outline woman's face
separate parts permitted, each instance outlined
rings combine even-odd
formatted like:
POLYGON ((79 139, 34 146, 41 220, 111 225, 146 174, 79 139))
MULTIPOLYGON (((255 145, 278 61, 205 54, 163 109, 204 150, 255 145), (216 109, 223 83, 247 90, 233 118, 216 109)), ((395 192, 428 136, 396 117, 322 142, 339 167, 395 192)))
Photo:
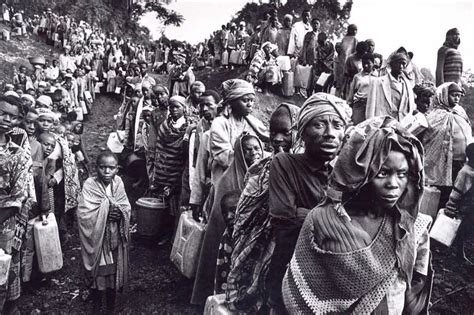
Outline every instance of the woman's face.
POLYGON ((176 120, 180 118, 184 115, 184 106, 180 104, 175 101, 170 101, 169 106, 169 113, 173 120, 176 120))
POLYGON ((409 167, 407 159, 403 153, 396 151, 391 151, 381 169, 371 183, 375 200, 375 204, 380 206, 384 209, 391 209, 396 204, 407 188, 408 182, 408 175, 409 167))
POLYGON ((291 122, 289 116, 280 115, 270 120, 270 141, 272 146, 275 153, 282 152, 289 152, 292 145, 292 139, 291 122))
POLYGON ((305 144, 305 150, 310 156, 322 161, 331 161, 336 155, 339 150, 345 131, 345 125, 343 121, 339 116, 333 115, 321 115, 323 116, 314 117, 307 125, 302 135, 302 138, 305 144))
POLYGON ((242 145, 242 149, 245 161, 248 167, 249 166, 250 166, 260 159, 262 158, 262 150, 258 141, 255 137, 250 137, 243 141, 242 145))
POLYGON ((245 117, 251 113, 255 100, 255 95, 253 94, 247 94, 231 102, 232 111, 235 115, 241 117, 245 117))
POLYGON ((448 97, 449 105, 451 108, 459 104, 462 94, 461 92, 449 92, 448 97))

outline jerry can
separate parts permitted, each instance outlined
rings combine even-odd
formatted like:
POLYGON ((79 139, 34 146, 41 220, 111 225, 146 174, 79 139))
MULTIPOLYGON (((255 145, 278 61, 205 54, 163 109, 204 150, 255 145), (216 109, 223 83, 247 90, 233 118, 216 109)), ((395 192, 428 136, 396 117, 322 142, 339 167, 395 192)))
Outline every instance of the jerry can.
POLYGON ((226 294, 220 294, 218 295, 214 295, 207 298, 204 311, 204 315, 225 315, 238 314, 236 313, 231 311, 226 307, 224 303, 226 294))
POLYGON ((0 248, 0 285, 4 285, 7 283, 9 272, 11 260, 11 255, 7 254, 6 254, 4 250, 0 248))
POLYGON ((434 220, 437 216, 438 212, 438 207, 441 194, 440 190, 438 188, 431 186, 425 186, 424 189, 423 196, 422 194, 420 205, 419 212, 425 214, 430 215, 434 220))
POLYGON ((185 277, 189 278, 193 278, 195 275, 198 263, 205 230, 205 224, 197 222, 192 218, 192 211, 186 211, 181 214, 173 244, 170 259, 185 277))
POLYGON ((47 216, 43 215, 41 216, 42 220, 38 220, 34 223, 33 230, 37 257, 39 269, 42 273, 47 273, 59 270, 63 267, 63 260, 58 227, 54 213, 49 213, 47 216))

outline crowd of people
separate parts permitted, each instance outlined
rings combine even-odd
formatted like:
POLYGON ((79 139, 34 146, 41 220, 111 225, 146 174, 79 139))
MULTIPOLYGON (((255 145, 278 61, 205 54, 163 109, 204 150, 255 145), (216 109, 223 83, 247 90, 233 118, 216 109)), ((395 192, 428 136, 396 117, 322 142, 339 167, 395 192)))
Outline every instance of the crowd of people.
POLYGON ((460 102, 465 93, 462 84, 462 58, 457 48, 461 40, 458 29, 450 29, 438 54, 436 82, 427 82, 413 62, 413 54, 401 46, 385 59, 375 52, 374 40, 358 41, 356 25, 350 25, 342 41, 333 45, 307 10, 296 23, 291 15, 285 16, 281 26, 273 9, 251 35, 245 22, 224 27, 207 43, 213 59, 224 66, 250 63, 247 78, 224 80, 218 92, 195 79, 186 45, 167 51, 163 44, 152 55, 145 47, 64 16, 57 16, 50 10, 26 23, 37 38, 62 50, 58 59, 33 58, 34 73, 20 66, 0 97, 0 170, 2 178, 0 248, 12 256, 8 282, 0 288, 1 313, 14 313, 22 288, 45 276, 36 268, 32 221, 53 212, 58 221, 61 242, 67 242, 74 229, 79 230, 83 264, 89 277, 93 313, 100 313, 104 293, 108 312, 114 313, 116 294, 126 286, 129 272, 130 221, 132 208, 119 173, 136 179, 131 188, 147 186, 147 195, 162 199, 166 210, 158 242, 161 246, 172 240, 182 211, 191 211, 194 220, 207 224, 199 254, 191 303, 203 306, 210 297, 220 296, 229 313, 309 314, 314 313, 422 313, 428 311, 433 280, 429 231, 433 219, 420 211, 427 190, 440 192, 436 210, 443 208, 449 216, 463 218, 456 242, 456 254, 467 264, 473 265, 464 252, 465 241, 471 234, 474 162, 471 123, 460 102), (116 143, 97 156, 95 175, 89 168, 90 161, 82 139, 86 121, 98 93, 110 93, 120 105, 115 117, 116 143), (300 81, 306 70, 308 82, 290 87, 307 98, 301 107, 288 103, 278 104, 270 116, 269 127, 252 114, 260 88, 271 89, 293 70, 300 81), (148 72, 150 68, 169 75, 169 85, 158 84, 148 72), (288 57, 290 68, 282 69, 278 55, 288 57))

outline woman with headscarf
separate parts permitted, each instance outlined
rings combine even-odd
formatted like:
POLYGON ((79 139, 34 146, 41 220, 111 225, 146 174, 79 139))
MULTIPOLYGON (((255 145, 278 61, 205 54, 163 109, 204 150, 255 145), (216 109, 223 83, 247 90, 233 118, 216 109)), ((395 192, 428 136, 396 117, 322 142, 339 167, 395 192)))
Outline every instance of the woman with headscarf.
POLYGON ((261 86, 264 92, 267 92, 270 87, 280 82, 281 80, 281 74, 279 66, 278 66, 276 57, 278 56, 278 47, 270 42, 266 42, 262 45, 261 49, 256 52, 250 64, 249 69, 247 76, 247 81, 251 82, 252 84, 261 86))
POLYGON ((244 177, 249 167, 254 163, 261 159, 263 155, 263 147, 259 139, 255 136, 247 134, 243 134, 236 140, 234 148, 235 152, 235 157, 220 179, 215 184, 212 208, 210 214, 200 254, 199 262, 196 275, 191 303, 196 304, 204 304, 207 297, 213 294, 214 290, 214 282, 219 244, 225 229, 225 223, 221 207, 221 200, 225 194, 234 191, 241 191, 244 183, 244 177))
POLYGON ((185 166, 185 153, 184 138, 189 122, 188 118, 185 114, 186 111, 185 98, 181 96, 174 96, 169 99, 169 116, 159 127, 156 137, 156 141, 154 163, 154 173, 150 183, 150 189, 163 198, 168 206, 170 216, 169 221, 168 230, 163 233, 160 243, 165 242, 173 235, 174 227, 172 222, 178 218, 180 214, 179 207, 179 202, 181 190, 181 179, 185 166))
POLYGON ((281 294, 281 283, 288 263, 291 259, 300 229, 307 213, 325 197, 328 175, 331 169, 330 162, 335 158, 343 138, 345 129, 350 121, 350 109, 343 100, 325 93, 316 93, 306 100, 301 109, 298 118, 298 136, 304 143, 304 153, 282 153, 275 156, 271 163, 269 185, 269 204, 270 220, 275 246, 266 278, 266 285, 269 297, 268 304, 276 314, 285 313, 281 294))
MULTIPOLYGON (((270 142, 273 148, 273 155, 264 159, 250 167, 246 175, 244 186, 232 226, 225 231, 220 247, 218 259, 228 262, 229 267, 226 271, 227 277, 223 277, 226 282, 226 305, 230 310, 248 313, 257 312, 265 302, 264 276, 271 258, 274 246, 272 239, 269 211, 269 175, 270 167, 273 156, 281 152, 294 152, 297 143, 296 136, 297 130, 296 126, 299 107, 290 104, 282 103, 273 113, 270 119, 270 142), (232 248, 225 247, 225 238, 231 243, 232 248), (251 273, 246 271, 254 269, 251 273)), ((216 277, 220 277, 220 273, 216 272, 216 277)))
POLYGON ((388 63, 390 67, 390 72, 371 81, 367 97, 366 113, 365 117, 368 119, 377 116, 390 116, 400 121, 406 116, 413 113, 416 108, 414 98, 413 87, 410 82, 403 73, 408 61, 408 55, 406 49, 401 47, 388 58, 388 63))
POLYGON ((251 84, 241 79, 231 79, 222 83, 223 95, 222 103, 224 107, 222 115, 213 120, 210 131, 211 163, 211 176, 212 182, 216 183, 222 174, 232 162, 234 155, 234 144, 238 137, 244 132, 257 136, 264 141, 268 138, 266 128, 260 120, 250 114, 255 100, 255 90, 251 84))
POLYGON ((428 215, 418 214, 418 206, 423 190, 423 149, 420 142, 391 117, 385 116, 373 118, 358 125, 349 131, 329 179, 329 187, 326 199, 309 213, 303 225, 294 254, 283 282, 283 295, 287 311, 292 314, 328 313, 355 314, 418 314, 428 309, 432 275, 430 268, 429 235, 428 230, 432 220, 428 215))
POLYGON ((441 190, 440 207, 441 209, 447 201, 458 172, 462 167, 466 159, 465 152, 466 146, 472 142, 472 133, 470 121, 465 111, 459 104, 460 99, 463 93, 462 89, 458 84, 451 82, 440 85, 437 89, 433 104, 433 109, 427 115, 427 119, 429 127, 421 137, 425 152, 426 159, 425 163, 426 185, 436 186, 441 190))

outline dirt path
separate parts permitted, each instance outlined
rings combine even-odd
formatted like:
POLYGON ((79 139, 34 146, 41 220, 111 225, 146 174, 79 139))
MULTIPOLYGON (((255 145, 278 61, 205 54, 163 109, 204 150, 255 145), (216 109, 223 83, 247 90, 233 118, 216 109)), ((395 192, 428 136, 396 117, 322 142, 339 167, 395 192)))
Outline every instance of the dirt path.
MULTIPOLYGON (((160 247, 156 246, 155 242, 139 240, 132 233, 132 244, 130 254, 130 279, 128 292, 118 297, 124 307, 122 314, 200 314, 200 309, 189 304, 192 288, 192 281, 183 277, 171 263, 169 259, 171 245, 160 247)), ((33 293, 27 292, 21 297, 20 306, 22 314, 38 314, 39 312, 47 314, 89 314, 90 302, 85 300, 88 294, 82 276, 82 265, 77 230, 73 229, 73 236, 69 242, 63 246, 64 256, 64 266, 62 270, 49 276, 49 281, 33 293)), ((106 142, 108 135, 113 128, 113 116, 118 109, 119 103, 107 97, 101 95, 96 101, 90 121, 86 122, 84 141, 91 159, 95 159, 98 152, 106 147, 106 142)))
MULTIPOLYGON (((130 255, 130 282, 128 292, 118 297, 124 306, 122 314, 200 314, 202 310, 189 304, 192 288, 192 281, 183 277, 169 261, 170 245, 159 248, 154 242, 139 240, 134 235, 130 255)), ((49 276, 49 282, 35 291, 23 294, 20 305, 23 314, 36 314, 40 313, 55 314, 62 313, 87 314, 91 303, 86 300, 87 296, 86 286, 82 277, 82 268, 79 243, 76 230, 74 230, 72 239, 64 247, 64 266, 62 270, 49 276)), ((431 301, 434 303, 431 314, 474 314, 474 269, 463 265, 453 256, 451 251, 439 246, 433 246, 434 264, 435 273, 433 295, 431 301)), ((86 124, 84 140, 91 159, 95 159, 98 152, 105 149, 108 135, 113 129, 113 116, 117 111, 119 105, 118 101, 105 96, 99 96, 93 109, 93 115, 86 124)), ((474 257, 472 241, 469 245, 469 253, 474 257)), ((133 196, 141 193, 133 190, 133 196)))

